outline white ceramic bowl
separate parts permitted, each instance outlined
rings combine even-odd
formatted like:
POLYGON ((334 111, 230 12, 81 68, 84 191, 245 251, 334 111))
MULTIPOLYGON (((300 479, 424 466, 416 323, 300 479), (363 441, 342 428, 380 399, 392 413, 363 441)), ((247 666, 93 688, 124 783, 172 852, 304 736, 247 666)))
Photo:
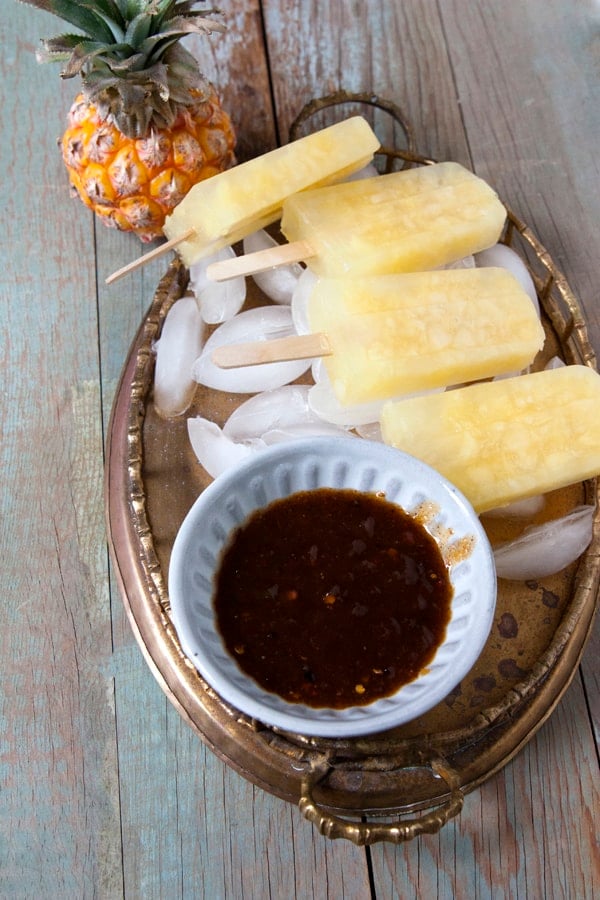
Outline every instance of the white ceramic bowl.
POLYGON ((379 443, 351 437, 319 437, 274 445, 220 476, 201 494, 186 517, 174 542, 169 571, 169 593, 173 620, 183 650, 202 675, 224 700, 253 718, 288 731, 315 736, 346 737, 368 734, 392 728, 425 713, 450 693, 472 667, 481 652, 491 628, 496 603, 496 577, 491 547, 476 514, 464 496, 437 472, 411 456, 379 443), (447 558, 449 534, 452 547, 468 545, 471 550, 449 569, 454 591, 445 639, 424 671, 416 679, 400 688, 395 694, 367 705, 338 709, 322 709, 291 703, 263 689, 244 673, 227 652, 216 629, 212 604, 213 578, 231 532, 256 509, 295 492, 323 487, 347 488, 370 492, 384 492, 387 500, 397 503, 409 514, 425 504, 432 516, 427 526, 447 558))

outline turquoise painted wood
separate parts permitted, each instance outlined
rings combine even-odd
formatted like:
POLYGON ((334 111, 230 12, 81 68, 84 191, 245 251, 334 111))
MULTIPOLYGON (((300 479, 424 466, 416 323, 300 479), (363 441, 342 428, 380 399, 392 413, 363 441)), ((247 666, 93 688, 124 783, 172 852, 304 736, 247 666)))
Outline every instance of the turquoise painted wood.
MULTIPOLYGON (((321 838, 293 807, 262 792, 228 769, 203 745, 166 699, 139 651, 110 574, 103 520, 103 445, 120 369, 165 265, 158 262, 107 288, 104 277, 145 250, 135 238, 102 228, 79 202, 70 199, 56 144, 76 85, 59 81, 57 69, 35 64, 37 39, 61 30, 52 17, 7 0, 11 12, 4 17, 0 159, 5 210, 0 285, 2 392, 2 606, 0 700, 0 897, 215 898, 591 898, 600 894, 599 833, 600 632, 597 626, 574 681, 549 721, 509 765, 467 798, 463 814, 438 833, 399 847, 381 844, 367 850, 321 838)), ((485 0, 307 3, 296 0, 225 0, 229 31, 224 37, 189 41, 232 112, 240 135, 239 159, 255 155, 286 139, 290 123, 307 100, 340 88, 375 91, 405 109, 422 153, 466 162, 495 184, 517 214, 533 225, 582 301, 596 350, 600 352, 598 146, 600 135, 598 5, 591 0, 530 0, 526 4, 485 0)))

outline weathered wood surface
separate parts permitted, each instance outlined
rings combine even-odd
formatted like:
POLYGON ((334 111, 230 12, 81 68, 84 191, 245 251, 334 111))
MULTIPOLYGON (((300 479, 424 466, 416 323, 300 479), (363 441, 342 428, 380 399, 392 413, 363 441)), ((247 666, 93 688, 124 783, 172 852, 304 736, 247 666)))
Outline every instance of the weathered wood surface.
MULTIPOLYGON (((598 624, 574 681, 559 707, 528 745, 503 771, 467 797, 463 814, 437 834, 402 846, 378 845, 368 851, 321 838, 294 808, 250 786, 206 750, 165 698, 140 654, 109 573, 103 518, 103 442, 120 368, 162 271, 157 262, 111 288, 104 287, 104 277, 143 251, 137 240, 99 227, 80 203, 70 200, 55 144, 75 86, 34 62, 37 39, 61 30, 54 18, 10 1, 3 27, 1 169, 6 217, 2 240, 2 506, 3 620, 0 641, 0 897, 469 897, 591 898, 600 894, 598 738, 600 730, 600 637, 598 624)), ((240 131, 240 158, 254 155, 286 139, 289 125, 306 101, 337 89, 372 90, 400 105, 414 126, 419 149, 430 156, 462 160, 491 181, 519 216, 531 224, 565 273, 585 309, 596 350, 600 352, 599 262, 600 17, 594 0, 529 0, 528 4, 483 0, 306 3, 296 0, 226 0, 229 34, 194 45, 208 72, 218 84, 240 131)))

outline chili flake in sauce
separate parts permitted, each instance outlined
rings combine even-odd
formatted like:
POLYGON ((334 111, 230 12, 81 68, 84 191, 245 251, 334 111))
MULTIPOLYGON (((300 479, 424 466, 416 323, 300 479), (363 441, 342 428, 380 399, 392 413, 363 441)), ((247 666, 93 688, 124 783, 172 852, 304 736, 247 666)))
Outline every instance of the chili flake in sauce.
POLYGON ((365 705, 388 695, 415 678, 432 659, 449 623, 452 588, 447 568, 435 540, 424 527, 397 505, 380 496, 349 489, 323 488, 295 493, 255 512, 236 530, 224 551, 216 578, 215 607, 218 628, 227 648, 243 671, 265 689, 293 703, 332 708, 365 705))

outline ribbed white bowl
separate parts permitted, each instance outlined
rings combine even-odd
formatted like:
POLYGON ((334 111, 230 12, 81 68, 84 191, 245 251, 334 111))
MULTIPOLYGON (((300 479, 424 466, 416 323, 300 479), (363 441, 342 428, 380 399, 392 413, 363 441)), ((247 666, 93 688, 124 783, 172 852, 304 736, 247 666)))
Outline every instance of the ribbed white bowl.
POLYGON ((351 438, 320 437, 274 445, 216 479, 198 498, 180 528, 173 547, 169 570, 169 593, 173 621, 183 650, 206 680, 228 703, 253 718, 295 733, 329 737, 359 736, 392 728, 425 713, 451 692, 476 662, 491 630, 496 600, 496 578, 491 548, 477 516, 463 495, 440 474, 413 457, 377 442, 351 438), (382 493, 409 513, 426 502, 437 512, 427 528, 437 540, 451 533, 453 542, 473 537, 470 554, 449 569, 454 592, 450 619, 444 641, 423 673, 392 695, 368 705, 339 709, 318 709, 288 702, 264 689, 243 673, 226 650, 215 627, 212 599, 213 581, 222 550, 234 528, 241 524, 255 509, 298 491, 323 487, 346 488, 382 493))

